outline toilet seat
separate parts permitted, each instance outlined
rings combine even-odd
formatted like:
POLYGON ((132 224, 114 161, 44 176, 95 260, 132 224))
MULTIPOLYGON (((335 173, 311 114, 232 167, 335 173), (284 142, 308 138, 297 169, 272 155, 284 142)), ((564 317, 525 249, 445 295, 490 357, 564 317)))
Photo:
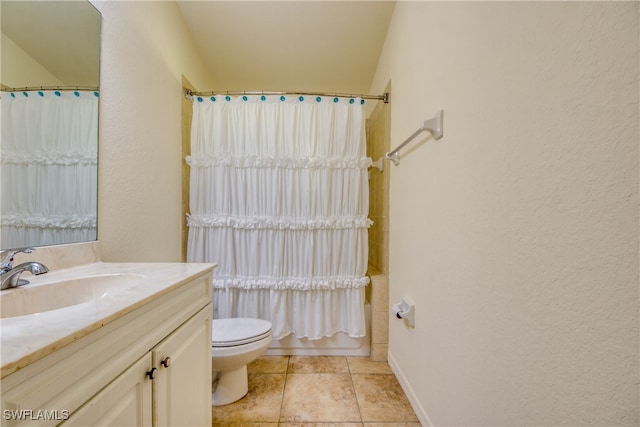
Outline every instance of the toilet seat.
POLYGON ((212 347, 226 347, 237 346, 255 342, 270 336, 272 326, 270 322, 261 319, 247 318, 226 318, 222 319, 214 319, 212 322, 212 347))

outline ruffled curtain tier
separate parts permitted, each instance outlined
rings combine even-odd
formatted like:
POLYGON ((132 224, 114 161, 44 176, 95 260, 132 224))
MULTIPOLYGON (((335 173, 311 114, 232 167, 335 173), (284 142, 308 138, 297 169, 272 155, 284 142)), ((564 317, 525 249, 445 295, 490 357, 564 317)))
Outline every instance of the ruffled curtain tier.
POLYGON ((364 335, 364 288, 367 284, 368 229, 372 223, 368 218, 368 168, 372 162, 366 155, 364 124, 364 107, 358 98, 252 96, 248 97, 194 97, 190 155, 186 160, 191 167, 188 260, 196 262, 217 262, 219 266, 214 277, 214 317, 257 317, 272 321, 274 338, 279 339, 292 333, 299 337, 317 339, 340 332, 359 337, 364 335))
POLYGON ((95 92, 32 91, 21 93, 6 93, 1 101, 2 127, 1 167, 2 205, 1 223, 3 247, 15 247, 56 244, 92 240, 96 238, 98 98, 95 92))

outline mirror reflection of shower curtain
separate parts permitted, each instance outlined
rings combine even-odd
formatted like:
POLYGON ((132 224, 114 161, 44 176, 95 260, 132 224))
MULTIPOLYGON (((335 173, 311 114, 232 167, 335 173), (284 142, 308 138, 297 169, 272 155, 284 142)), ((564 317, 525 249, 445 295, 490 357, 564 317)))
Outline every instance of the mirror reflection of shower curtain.
POLYGON ((215 262, 220 265, 214 273, 214 317, 254 317, 271 321, 273 338, 280 339, 292 333, 299 338, 319 339, 342 331, 353 337, 366 336, 364 306, 368 249, 368 180, 367 169, 371 162, 366 156, 364 109, 360 99, 321 97, 275 96, 264 96, 193 98, 190 167, 190 206, 187 260, 191 262, 215 262))
POLYGON ((29 91, 29 92, 3 92, 1 104, 1 133, 2 137, 0 150, 1 188, 0 212, 1 216, 1 248, 36 246, 96 240, 97 185, 98 93, 91 91, 29 91))

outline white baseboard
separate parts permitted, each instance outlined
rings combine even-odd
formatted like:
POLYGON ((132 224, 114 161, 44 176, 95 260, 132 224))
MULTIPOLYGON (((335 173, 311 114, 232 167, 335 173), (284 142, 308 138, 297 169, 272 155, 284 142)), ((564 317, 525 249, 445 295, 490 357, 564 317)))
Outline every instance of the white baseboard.
POLYGON ((417 398, 413 389, 402 371, 395 360, 391 351, 388 351, 388 363, 396 377, 407 397, 422 426, 425 427, 433 427, 433 423, 431 421, 422 405, 417 398))

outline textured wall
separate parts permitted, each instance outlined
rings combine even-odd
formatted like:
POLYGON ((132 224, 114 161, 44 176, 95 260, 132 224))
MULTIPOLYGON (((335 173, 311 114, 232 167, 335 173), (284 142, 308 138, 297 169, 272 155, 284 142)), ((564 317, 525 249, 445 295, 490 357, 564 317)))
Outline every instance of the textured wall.
POLYGON ((424 135, 403 157, 399 167, 391 165, 390 242, 390 304, 407 295, 416 302, 416 327, 410 331, 401 322, 390 319, 390 358, 424 423, 439 425, 639 425, 638 259, 639 57, 639 2, 398 2, 371 92, 380 92, 391 78, 393 89, 391 109, 391 146, 401 142, 438 109, 445 109, 444 138, 436 143, 424 135))
POLYGON ((183 160, 181 149, 181 130, 182 76, 186 76, 196 87, 212 87, 203 64, 174 2, 141 2, 93 1, 103 15, 102 30, 100 120, 99 169, 98 236, 102 243, 103 257, 106 261, 181 261, 181 225, 185 220, 182 211, 181 167, 183 160))

